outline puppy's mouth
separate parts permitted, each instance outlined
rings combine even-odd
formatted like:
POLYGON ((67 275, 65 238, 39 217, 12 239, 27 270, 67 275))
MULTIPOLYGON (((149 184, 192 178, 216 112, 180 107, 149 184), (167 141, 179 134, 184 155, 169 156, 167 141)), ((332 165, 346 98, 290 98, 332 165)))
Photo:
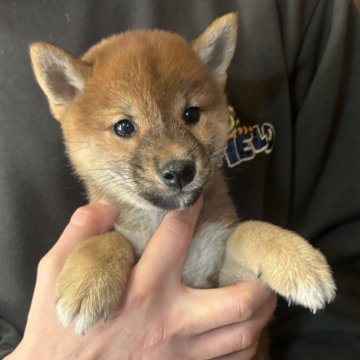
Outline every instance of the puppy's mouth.
POLYGON ((168 194, 161 194, 150 192, 143 192, 140 194, 143 198, 156 207, 166 211, 171 211, 178 210, 192 206, 200 196, 202 193, 202 187, 194 190, 188 191, 179 190, 179 191, 168 194))

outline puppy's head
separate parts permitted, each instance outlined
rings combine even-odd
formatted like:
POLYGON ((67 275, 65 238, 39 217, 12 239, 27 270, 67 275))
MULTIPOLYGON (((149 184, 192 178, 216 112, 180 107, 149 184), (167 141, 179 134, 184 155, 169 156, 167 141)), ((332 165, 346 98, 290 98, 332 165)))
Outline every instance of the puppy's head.
POLYGON ((134 31, 112 36, 95 45, 80 59, 52 45, 44 43, 35 43, 30 46, 30 54, 36 78, 47 97, 52 114, 61 123, 67 149, 76 171, 85 182, 90 192, 95 191, 143 207, 155 206, 165 210, 179 209, 193 204, 209 181, 214 168, 218 164, 226 142, 228 126, 227 106, 223 90, 226 79, 226 72, 235 49, 237 23, 236 14, 229 14, 218 19, 198 38, 190 44, 176 34, 160 31, 134 31))

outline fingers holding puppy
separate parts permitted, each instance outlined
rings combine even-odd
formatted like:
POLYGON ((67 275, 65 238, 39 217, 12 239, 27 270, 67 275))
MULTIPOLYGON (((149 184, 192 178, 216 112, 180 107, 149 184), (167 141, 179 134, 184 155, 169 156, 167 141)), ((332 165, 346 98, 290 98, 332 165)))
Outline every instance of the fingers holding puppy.
MULTIPOLYGON (((179 281, 182 262, 191 239, 192 228, 200 211, 201 202, 191 210, 173 214, 163 221, 166 226, 150 240, 148 250, 156 257, 141 258, 139 262, 133 269, 126 287, 125 296, 117 310, 113 312, 106 323, 101 321, 80 337, 75 334, 72 327, 63 327, 59 325, 54 302, 55 292, 54 282, 60 270, 60 265, 73 247, 79 244, 90 244, 89 234, 79 229, 80 224, 70 224, 57 245, 51 251, 50 257, 57 260, 44 263, 47 267, 41 267, 38 276, 37 291, 34 296, 29 316, 24 345, 26 356, 21 353, 20 359, 34 357, 40 348, 49 353, 62 358, 72 358, 67 355, 85 349, 93 353, 105 352, 112 358, 118 358, 120 348, 136 357, 169 358, 213 358, 237 351, 240 359, 250 359, 257 346, 257 341, 263 325, 269 320, 274 304, 268 290, 258 283, 244 283, 227 288, 203 290, 185 288, 179 281), (176 234, 167 228, 176 221, 186 224, 187 230, 176 234), (150 287, 146 285, 148 278, 146 271, 156 268, 158 276, 150 287), (139 289, 142 289, 144 302, 132 301, 138 299, 139 289), (62 345, 55 349, 53 344, 67 344, 66 356, 62 345), (166 248, 157 256, 156 250, 159 246, 166 248), (172 285, 170 279, 176 279, 172 285), (132 275, 139 271, 139 276, 132 275), (77 237, 70 235, 83 234, 77 237)), ((100 221, 93 229, 92 236, 106 230, 107 225, 106 220, 109 209, 99 208, 93 204, 86 208, 92 215, 101 214, 95 221, 100 221)), ((88 325, 87 318, 80 312, 75 320, 80 320, 78 330, 84 329, 88 325)), ((69 271, 68 276, 74 276, 75 270, 69 271)), ((90 223, 95 219, 90 216, 90 223)), ((84 226, 88 226, 85 218, 84 226)))
MULTIPOLYGON (((199 352, 194 354, 194 358, 199 358, 205 354, 210 358, 233 359, 252 359, 258 348, 260 338, 264 337, 263 330, 271 318, 276 306, 276 296, 268 291, 263 285, 247 282, 243 288, 249 287, 249 291, 253 296, 252 301, 244 300, 240 293, 237 299, 232 296, 232 300, 239 303, 244 302, 248 302, 246 311, 248 314, 244 320, 230 323, 228 318, 224 320, 223 327, 219 322, 219 327, 210 330, 193 337, 191 348, 199 352), (258 285, 259 289, 255 290, 258 285), (257 300, 254 296, 258 296, 257 300)), ((230 314, 233 313, 232 309, 223 307, 224 313, 230 314)), ((266 341, 261 340, 262 347, 265 347, 266 341)))
POLYGON ((159 283, 163 288, 164 282, 170 286, 180 286, 180 276, 186 253, 187 248, 192 240, 195 227, 203 205, 203 200, 201 197, 192 207, 179 211, 168 213, 159 227, 148 243, 139 263, 137 264, 134 274, 139 280, 143 279, 142 283, 144 287, 152 287, 159 283))
POLYGON ((188 296, 184 297, 184 301, 181 305, 188 310, 182 315, 183 321, 189 321, 192 325, 188 327, 190 334, 197 334, 210 331, 220 327, 250 320, 265 306, 266 306, 270 314, 274 311, 276 303, 276 295, 267 287, 257 281, 246 281, 238 284, 217 289, 208 289, 204 290, 194 289, 187 289, 186 291, 188 296))

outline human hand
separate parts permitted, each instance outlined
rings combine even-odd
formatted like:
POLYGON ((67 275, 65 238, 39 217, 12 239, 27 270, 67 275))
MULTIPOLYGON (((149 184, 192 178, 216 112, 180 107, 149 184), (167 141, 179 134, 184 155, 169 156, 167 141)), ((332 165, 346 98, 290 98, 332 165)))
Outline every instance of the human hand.
POLYGON ((275 308, 276 298, 269 289, 257 282, 244 282, 240 284, 219 289, 200 290, 187 288, 180 283, 181 269, 201 207, 201 201, 197 201, 193 208, 168 214, 148 244, 143 255, 131 272, 127 290, 119 309, 110 316, 106 323, 99 323, 93 327, 83 336, 76 334, 73 326, 63 327, 57 322, 54 298, 55 282, 67 256, 76 245, 90 237, 108 231, 117 217, 116 210, 111 206, 98 203, 87 205, 77 210, 57 243, 40 262, 35 289, 23 340, 7 360, 42 359, 104 359, 108 360, 117 359, 208 359, 220 357, 224 359, 251 359, 255 352, 261 331, 270 318, 275 308))

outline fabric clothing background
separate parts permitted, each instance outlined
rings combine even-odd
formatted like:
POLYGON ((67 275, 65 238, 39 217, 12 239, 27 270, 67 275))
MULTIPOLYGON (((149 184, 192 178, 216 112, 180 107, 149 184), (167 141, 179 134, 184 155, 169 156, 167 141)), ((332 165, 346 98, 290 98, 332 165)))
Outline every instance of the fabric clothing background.
POLYGON ((360 153, 357 147, 360 134, 360 19, 351 0, 240 0, 236 1, 200 0, 167 1, 163 0, 48 1, 30 0, 0 1, 0 275, 0 359, 19 343, 25 325, 35 280, 37 263, 57 239, 74 209, 86 201, 83 188, 73 176, 64 152, 59 125, 51 118, 46 101, 32 75, 27 49, 30 41, 47 40, 79 56, 90 46, 105 36, 128 29, 156 27, 177 32, 189 40, 195 38, 217 17, 231 11, 238 11, 239 25, 237 50, 229 71, 228 96, 244 124, 252 125, 270 122, 276 129, 276 143, 271 155, 260 154, 253 160, 226 171, 234 201, 242 218, 262 219, 288 227, 303 235, 324 252, 330 261, 339 289, 336 301, 316 316, 298 307, 287 308, 281 301, 272 327, 273 359, 347 360, 360 359, 360 189, 360 153))

